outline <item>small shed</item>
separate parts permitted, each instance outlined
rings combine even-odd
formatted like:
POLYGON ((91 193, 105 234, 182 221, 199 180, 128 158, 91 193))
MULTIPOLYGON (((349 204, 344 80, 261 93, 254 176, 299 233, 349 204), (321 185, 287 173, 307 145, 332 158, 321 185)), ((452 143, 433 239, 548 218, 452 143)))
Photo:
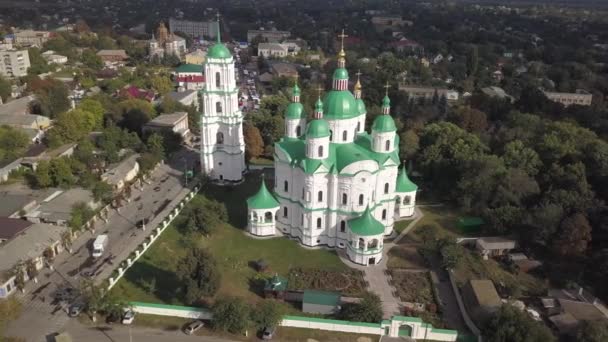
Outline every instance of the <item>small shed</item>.
POLYGON ((508 239, 503 237, 485 237, 479 238, 476 242, 476 247, 479 252, 484 258, 501 256, 505 254, 514 249, 516 244, 515 240, 508 239))
POLYGON ((465 305, 467 306, 467 310, 476 321, 481 322, 497 310, 503 304, 492 281, 487 279, 482 280, 471 280, 467 283, 466 283, 462 289, 462 293, 465 305))
POLYGON ((332 314, 337 312, 340 308, 340 293, 332 292, 321 291, 311 290, 304 291, 302 306, 302 310, 307 313, 324 314, 332 314))

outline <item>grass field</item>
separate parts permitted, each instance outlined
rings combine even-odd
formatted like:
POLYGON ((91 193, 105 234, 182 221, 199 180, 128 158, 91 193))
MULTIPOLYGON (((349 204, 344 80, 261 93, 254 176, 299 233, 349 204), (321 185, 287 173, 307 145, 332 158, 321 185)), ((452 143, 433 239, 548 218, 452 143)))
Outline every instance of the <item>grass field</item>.
POLYGON ((205 195, 225 202, 229 213, 229 223, 221 224, 208 238, 198 234, 182 234, 175 224, 168 228, 143 257, 128 270, 124 278, 119 281, 112 291, 120 297, 130 301, 156 302, 179 305, 183 305, 180 282, 175 273, 176 268, 188 245, 192 243, 208 249, 217 260, 222 276, 221 285, 217 295, 227 295, 240 296, 251 302, 261 300, 260 276, 252 266, 254 261, 264 259, 270 267, 265 276, 277 273, 287 278, 290 269, 299 267, 304 269, 313 268, 320 270, 343 272, 349 271, 346 265, 341 262, 335 252, 326 250, 312 250, 303 248, 295 241, 285 238, 263 239, 254 239, 246 235, 240 227, 245 227, 246 211, 245 199, 258 189, 260 182, 259 176, 252 176, 246 182, 234 188, 226 188, 208 185, 205 195))

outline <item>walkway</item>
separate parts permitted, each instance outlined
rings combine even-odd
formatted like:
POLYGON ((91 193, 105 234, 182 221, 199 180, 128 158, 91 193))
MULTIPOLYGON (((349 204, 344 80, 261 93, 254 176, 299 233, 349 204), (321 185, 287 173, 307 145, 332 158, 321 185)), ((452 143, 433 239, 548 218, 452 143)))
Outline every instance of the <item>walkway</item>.
POLYGON ((383 305, 383 316, 386 320, 395 315, 402 314, 402 310, 403 304, 399 298, 395 295, 395 289, 389 282, 388 272, 387 268, 388 252, 394 246, 408 233, 413 229, 419 220, 423 217, 423 213, 416 207, 413 221, 391 242, 384 244, 382 260, 376 265, 372 267, 364 266, 356 264, 349 260, 344 251, 340 250, 338 254, 343 262, 351 268, 358 269, 364 272, 364 278, 369 285, 369 290, 379 296, 383 305))

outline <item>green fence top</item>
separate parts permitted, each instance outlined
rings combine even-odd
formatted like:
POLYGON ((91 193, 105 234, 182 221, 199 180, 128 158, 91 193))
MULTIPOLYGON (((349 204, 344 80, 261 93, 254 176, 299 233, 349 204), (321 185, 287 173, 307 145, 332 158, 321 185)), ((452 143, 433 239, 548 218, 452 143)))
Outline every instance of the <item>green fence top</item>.
POLYGON ((297 316, 293 316, 287 315, 282 317, 283 319, 303 321, 314 323, 337 324, 351 326, 371 327, 374 328, 381 328, 381 324, 377 323, 355 322, 339 320, 328 319, 309 317, 297 316))
POLYGON ((208 309, 197 307, 180 306, 174 305, 160 304, 154 303, 134 302, 130 302, 129 304, 134 307, 145 307, 152 308, 165 309, 185 311, 192 311, 204 313, 208 313, 209 311, 208 309))

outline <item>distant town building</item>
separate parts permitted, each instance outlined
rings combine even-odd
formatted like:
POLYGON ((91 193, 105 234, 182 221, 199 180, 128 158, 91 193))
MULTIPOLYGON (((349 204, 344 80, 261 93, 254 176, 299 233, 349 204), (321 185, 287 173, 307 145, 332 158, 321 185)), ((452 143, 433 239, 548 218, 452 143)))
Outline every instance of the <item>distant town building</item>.
POLYGON ((417 51, 421 49, 421 45, 414 41, 410 40, 406 38, 399 39, 401 40, 390 42, 389 44, 394 50, 398 52, 417 51))
POLYGON ((261 37, 263 42, 278 43, 291 36, 291 32, 287 31, 269 30, 249 30, 247 33, 247 40, 250 44, 256 37, 261 37))
POLYGON ((97 56, 99 56, 104 63, 109 64, 120 64, 127 60, 129 58, 125 50, 119 49, 121 50, 101 50, 97 52, 97 56))
POLYGON ((201 37, 216 38, 217 36, 217 30, 216 25, 214 21, 197 21, 181 20, 173 18, 169 18, 169 26, 172 32, 182 32, 193 38, 201 37))
POLYGON ((22 97, 0 105, 0 115, 23 115, 31 113, 31 104, 36 98, 33 94, 28 96, 22 97))
POLYGON ((183 90, 198 90, 203 89, 205 82, 205 78, 203 74, 203 66, 199 64, 183 64, 176 68, 175 73, 175 81, 177 84, 177 86, 183 90))
POLYGON ((270 68, 273 75, 277 76, 278 77, 287 77, 291 78, 296 77, 297 73, 298 75, 297 69, 295 65, 290 63, 276 62, 272 63, 270 68))
POLYGON ((27 71, 30 66, 30 62, 28 50, 25 49, 21 50, 0 50, 0 75, 11 78, 27 76, 27 71))
POLYGON ((68 62, 68 58, 65 56, 59 55, 54 52, 56 51, 49 50, 42 53, 42 56, 48 63, 53 64, 57 64, 62 65, 68 62))
POLYGON ((185 54, 185 63, 188 64, 194 64, 201 65, 203 64, 205 60, 206 52, 201 50, 202 49, 195 49, 197 50, 185 54))
POLYGON ((14 39, 14 44, 20 46, 33 46, 42 47, 44 43, 46 43, 53 35, 53 33, 46 31, 21 30, 20 30, 16 30, 13 35, 14 39))
POLYGON ((491 87, 485 87, 481 89, 481 92, 486 95, 490 97, 504 99, 506 99, 512 102, 514 101, 514 98, 510 95, 505 92, 502 88, 494 86, 489 86, 491 87))
POLYGON ((386 29, 395 28, 399 28, 403 26, 413 26, 413 21, 404 20, 401 16, 393 15, 384 15, 382 16, 373 16, 371 19, 372 24, 375 26, 377 31, 382 31, 386 29))
POLYGON ((416 99, 432 100, 436 96, 440 97, 438 98, 444 97, 451 102, 459 100, 459 94, 456 90, 452 90, 445 88, 428 87, 424 86, 410 85, 399 84, 399 90, 404 92, 408 95, 409 99, 418 100, 416 99))
POLYGON ((143 89, 132 85, 127 85, 121 89, 118 93, 119 96, 127 98, 134 98, 149 101, 147 102, 151 102, 156 98, 154 91, 150 90, 143 89))
POLYGON ((476 248, 485 260, 489 257, 493 257, 502 256, 506 254, 515 248, 516 242, 514 240, 501 237, 483 237, 476 240, 476 248))
POLYGON ((194 106, 198 109, 199 105, 198 94, 198 90, 184 90, 182 91, 172 92, 168 94, 169 98, 170 98, 186 106, 194 106))
POLYGON ((296 55, 300 51, 300 47, 294 43, 289 44, 281 43, 260 43, 258 46, 258 56, 269 57, 283 57, 296 55))
POLYGON ((592 102, 592 94, 582 89, 577 89, 575 93, 551 92, 544 91, 545 96, 550 100, 556 102, 560 103, 567 107, 568 106, 573 105, 590 106, 592 102))
POLYGON ((134 180, 139 172, 139 164, 138 162, 139 154, 134 154, 119 163, 103 174, 101 176, 101 180, 111 185, 116 192, 122 190, 126 184, 134 180))
POLYGON ((146 132, 171 131, 178 134, 182 137, 186 137, 190 131, 188 124, 188 113, 184 112, 177 112, 169 114, 162 114, 156 117, 144 125, 143 131, 146 132))
POLYGON ((182 37, 176 35, 168 30, 162 21, 156 31, 156 36, 153 35, 151 40, 148 42, 149 56, 157 56, 161 58, 170 55, 175 55, 181 58, 186 53, 186 40, 182 37))
POLYGON ((99 205, 94 199, 91 191, 80 188, 75 188, 64 191, 59 189, 43 200, 36 206, 25 213, 24 217, 29 221, 35 223, 46 223, 67 226, 71 216, 72 207, 76 204, 80 203, 84 203, 92 209, 96 209, 99 205))

